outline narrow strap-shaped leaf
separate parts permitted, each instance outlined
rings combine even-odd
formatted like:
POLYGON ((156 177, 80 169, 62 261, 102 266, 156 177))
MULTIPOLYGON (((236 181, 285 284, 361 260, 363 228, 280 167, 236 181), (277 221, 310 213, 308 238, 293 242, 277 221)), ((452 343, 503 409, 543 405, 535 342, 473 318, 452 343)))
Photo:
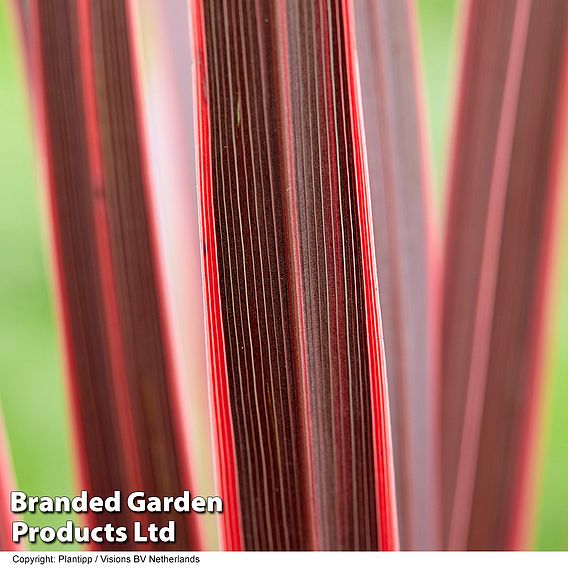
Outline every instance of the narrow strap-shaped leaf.
POLYGON ((425 138, 416 31, 414 3, 396 0, 354 2, 357 48, 361 81, 365 136, 367 149, 375 247, 379 269, 379 291, 383 321, 392 423, 401 547, 405 549, 431 549, 440 546, 438 538, 439 494, 436 401, 436 301, 434 285, 438 267, 437 243, 435 238, 432 198, 425 138))
POLYGON ((566 126, 564 112, 568 66, 568 7, 565 2, 489 2, 474 0, 468 4, 467 29, 451 171, 443 323, 443 392, 445 520, 447 543, 450 548, 499 549, 523 546, 534 443, 535 414, 539 403, 542 380, 542 347, 545 328, 543 317, 547 294, 550 252, 555 233, 552 221, 559 185, 560 154, 566 126))
POLYGON ((221 532, 225 547, 255 549, 388 549, 397 547, 397 536, 388 405, 371 228, 366 166, 361 122, 350 2, 330 1, 307 3, 292 0, 287 2, 226 3, 214 1, 192 3, 194 33, 203 254, 210 360, 220 488, 228 505, 221 532))
POLYGON ((12 539, 12 523, 17 519, 10 507, 10 492, 16 489, 13 476, 12 465, 8 443, 4 426, 4 419, 2 413, 0 413, 0 550, 4 551, 19 550, 23 545, 14 543, 12 539))
MULTIPOLYGON (((192 63, 188 4, 182 1, 168 2, 161 0, 138 0, 131 4, 135 18, 137 42, 141 59, 141 96, 144 102, 144 123, 151 177, 150 192, 157 216, 158 240, 158 255, 162 262, 166 285, 164 296, 173 331, 170 336, 174 348, 176 364, 183 383, 176 395, 183 401, 184 419, 182 426, 187 422, 192 469, 192 490, 195 495, 214 495, 213 455, 210 420, 206 355, 206 341, 202 284, 195 146, 193 93, 191 67, 192 63)), ((204 549, 217 549, 216 515, 200 515, 204 549)))
MULTIPOLYGON (((128 2, 55 0, 31 2, 33 60, 37 70, 36 94, 40 137, 44 154, 52 236, 59 295, 81 487, 103 497, 121 489, 125 495, 135 490, 158 496, 177 495, 190 487, 187 449, 178 394, 179 385, 174 368, 163 300, 161 266, 157 258, 154 213, 150 194, 138 88, 137 59, 128 2)), ((194 517, 177 516, 176 548, 193 549, 200 545, 194 517)), ((152 519, 161 524, 171 517, 164 515, 152 519)), ((127 524, 134 519, 125 511, 122 520, 127 524)), ((104 520, 100 516, 90 521, 99 526, 104 520)))

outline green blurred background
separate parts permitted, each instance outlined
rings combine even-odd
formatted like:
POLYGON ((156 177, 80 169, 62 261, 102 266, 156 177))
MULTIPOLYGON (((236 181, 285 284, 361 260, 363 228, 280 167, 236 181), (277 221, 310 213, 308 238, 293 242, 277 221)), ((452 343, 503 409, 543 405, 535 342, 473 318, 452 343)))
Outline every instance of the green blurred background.
MULTIPOLYGON (((1 0, 0 5, 0 394, 18 487, 31 495, 72 495, 76 492, 73 483, 68 416, 63 376, 52 297, 45 223, 34 148, 28 96, 8 0, 1 0)), ((568 412, 568 349, 568 229, 563 229, 564 234, 554 281, 553 317, 549 349, 547 394, 538 500, 535 546, 541 549, 568 549, 568 412)), ((417 0, 418 6, 429 128, 432 145, 432 162, 441 218, 443 218, 442 193, 451 112, 458 37, 454 31, 458 1, 454 0, 417 0)), ((36 515, 27 519, 32 524, 42 524, 42 519, 36 515)), ((51 515, 44 523, 57 524, 51 515)))

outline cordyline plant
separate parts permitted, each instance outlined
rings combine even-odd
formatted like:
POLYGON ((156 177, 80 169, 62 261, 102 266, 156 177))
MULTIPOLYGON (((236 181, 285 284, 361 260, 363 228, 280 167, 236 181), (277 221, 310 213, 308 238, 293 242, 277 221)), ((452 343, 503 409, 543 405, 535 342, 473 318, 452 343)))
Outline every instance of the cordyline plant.
MULTIPOLYGON (((536 425, 542 386, 549 267, 556 236, 555 216, 560 180, 568 64, 568 3, 562 0, 468 0, 463 4, 461 61, 448 174, 448 204, 442 240, 434 216, 414 2, 399 0, 273 0, 239 1, 15 0, 48 204, 57 291, 75 439, 78 486, 99 495, 136 490, 163 496, 212 487, 212 474, 200 464, 214 461, 215 491, 225 500, 216 535, 225 550, 282 550, 505 549, 529 547, 536 425), (210 398, 209 414, 203 410, 206 387, 210 398)), ((213 547, 216 537, 197 516, 178 515, 177 549, 213 547)))

